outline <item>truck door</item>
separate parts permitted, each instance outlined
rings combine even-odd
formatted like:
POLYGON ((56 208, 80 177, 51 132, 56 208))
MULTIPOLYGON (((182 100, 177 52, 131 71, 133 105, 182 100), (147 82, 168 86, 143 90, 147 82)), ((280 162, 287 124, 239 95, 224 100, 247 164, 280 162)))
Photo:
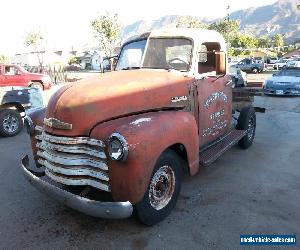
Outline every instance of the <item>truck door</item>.
MULTIPOLYGON (((200 56, 198 66, 198 74, 206 73, 205 76, 197 80, 198 100, 198 113, 199 135, 200 147, 206 146, 228 132, 231 128, 232 106, 232 97, 231 78, 227 75, 218 75, 217 64, 220 63, 213 51, 219 49, 219 47, 213 47, 217 45, 214 42, 214 46, 211 44, 206 44, 207 50, 206 56, 200 56)), ((222 63, 226 66, 226 62, 222 63)))
POLYGON ((0 65, 0 88, 3 84, 3 65, 0 65))
POLYGON ((22 80, 21 74, 20 73, 17 67, 13 65, 7 65, 5 66, 4 67, 3 84, 3 86, 23 86, 24 84, 22 80))

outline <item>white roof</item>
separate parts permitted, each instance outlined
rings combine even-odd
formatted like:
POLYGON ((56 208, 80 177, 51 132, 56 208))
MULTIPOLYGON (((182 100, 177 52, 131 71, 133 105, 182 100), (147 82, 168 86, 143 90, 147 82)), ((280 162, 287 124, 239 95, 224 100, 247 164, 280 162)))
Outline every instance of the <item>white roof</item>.
MULTIPOLYGON (((218 42, 221 46, 221 50, 226 50, 226 43, 224 38, 219 32, 212 30, 203 29, 197 28, 169 28, 167 29, 162 29, 154 30, 149 33, 149 37, 184 37, 189 38, 193 40, 195 45, 201 44, 205 42, 218 42)), ((136 39, 140 36, 135 36, 134 39, 136 39)), ((133 38, 126 40, 129 41, 133 39, 133 38)), ((140 35, 142 36, 140 37, 144 36, 146 35, 140 35)))

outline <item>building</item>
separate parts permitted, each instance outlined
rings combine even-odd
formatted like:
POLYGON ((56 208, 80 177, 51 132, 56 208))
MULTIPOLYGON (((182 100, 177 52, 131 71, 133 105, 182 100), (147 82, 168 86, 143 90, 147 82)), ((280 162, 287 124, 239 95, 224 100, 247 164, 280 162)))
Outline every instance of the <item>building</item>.
POLYGON ((287 57, 288 58, 294 56, 300 56, 300 48, 296 49, 287 53, 283 55, 283 57, 287 57))
POLYGON ((75 51, 70 51, 57 50, 53 51, 47 51, 31 52, 19 53, 10 58, 11 63, 23 66, 32 66, 49 65, 67 65, 69 61, 72 57, 76 56, 77 52, 75 51))
POLYGON ((104 55, 104 53, 100 51, 96 50, 92 50, 88 51, 85 51, 79 58, 82 69, 89 70, 100 70, 100 65, 103 59, 104 55))

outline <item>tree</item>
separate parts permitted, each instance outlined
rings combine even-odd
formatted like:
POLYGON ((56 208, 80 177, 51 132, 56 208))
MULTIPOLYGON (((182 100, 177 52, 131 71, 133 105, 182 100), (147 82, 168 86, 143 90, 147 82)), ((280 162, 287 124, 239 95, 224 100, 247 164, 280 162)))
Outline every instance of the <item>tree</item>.
POLYGON ((36 31, 30 31, 32 32, 28 32, 25 36, 25 39, 24 44, 29 47, 32 47, 33 50, 37 55, 39 66, 42 67, 43 65, 43 54, 42 47, 44 38, 42 36, 40 32, 36 31))
POLYGON ((0 63, 5 63, 9 60, 8 59, 6 56, 2 55, 0 55, 0 63))
POLYGON ((80 57, 79 57, 74 56, 70 58, 68 62, 69 65, 78 64, 80 64, 80 57))
POLYGON ((113 56, 115 48, 119 46, 120 44, 120 40, 121 26, 119 21, 118 14, 105 13, 107 14, 103 15, 102 15, 97 18, 93 20, 91 24, 95 34, 95 37, 98 38, 100 44, 100 48, 104 51, 106 56, 109 57, 113 56))
POLYGON ((249 55, 251 50, 252 49, 256 48, 258 45, 258 39, 249 35, 238 33, 237 32, 231 41, 232 49, 231 53, 235 56, 242 55, 249 55))
POLYGON ((176 27, 179 28, 207 28, 208 26, 208 25, 201 22, 198 18, 186 15, 187 16, 180 16, 176 21, 176 27))
POLYGON ((284 46, 284 42, 283 37, 281 34, 278 33, 274 35, 272 39, 273 41, 273 45, 276 47, 280 47, 284 46))
POLYGON ((231 41, 233 38, 237 33, 240 25, 240 21, 236 20, 230 20, 226 19, 222 20, 222 19, 220 20, 210 24, 208 28, 212 30, 215 30, 222 34, 226 39, 228 43, 231 43, 231 41))
POLYGON ((270 47, 271 43, 270 42, 270 38, 269 38, 266 36, 261 36, 263 37, 259 37, 257 43, 258 47, 261 48, 266 48, 270 47))

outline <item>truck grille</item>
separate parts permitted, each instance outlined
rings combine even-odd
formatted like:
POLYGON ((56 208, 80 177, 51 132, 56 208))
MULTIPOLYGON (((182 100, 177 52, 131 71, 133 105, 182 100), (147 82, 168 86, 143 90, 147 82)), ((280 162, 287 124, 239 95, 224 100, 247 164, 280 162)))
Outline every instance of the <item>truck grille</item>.
POLYGON ((50 135, 44 131, 41 127, 37 126, 36 128, 37 136, 36 134, 38 153, 37 151, 38 159, 38 163, 45 167, 45 174, 51 179, 59 183, 72 186, 85 185, 91 186, 104 191, 110 191, 108 169, 106 162, 106 157, 104 149, 105 145, 102 141, 86 137, 63 137, 50 135))

